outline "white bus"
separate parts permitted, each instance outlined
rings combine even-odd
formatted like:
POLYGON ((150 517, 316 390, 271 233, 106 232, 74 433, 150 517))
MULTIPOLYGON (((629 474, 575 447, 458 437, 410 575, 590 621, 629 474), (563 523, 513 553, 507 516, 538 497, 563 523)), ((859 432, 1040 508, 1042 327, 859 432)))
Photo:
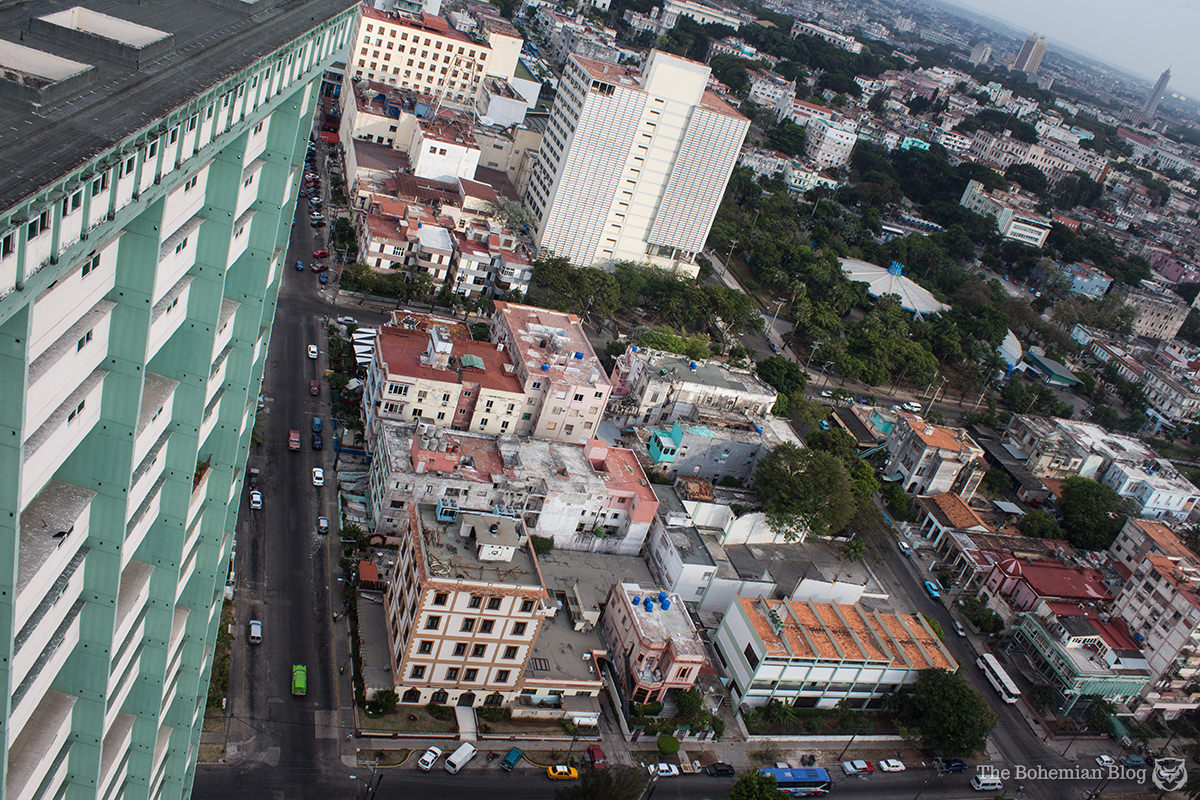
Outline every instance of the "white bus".
POLYGON ((1020 690, 1002 667, 993 654, 986 653, 977 658, 976 664, 1006 704, 1013 704, 1019 701, 1020 690))

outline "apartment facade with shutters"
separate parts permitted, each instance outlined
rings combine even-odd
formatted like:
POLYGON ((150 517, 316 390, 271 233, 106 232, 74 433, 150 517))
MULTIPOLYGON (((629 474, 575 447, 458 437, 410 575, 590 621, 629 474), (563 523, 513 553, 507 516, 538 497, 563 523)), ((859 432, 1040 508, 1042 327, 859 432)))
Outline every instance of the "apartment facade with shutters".
POLYGON ((13 35, 0 48, 0 274, 0 384, 6 388, 0 466, 0 663, 3 797, 180 798, 190 795, 244 473, 306 144, 323 73, 345 47, 353 29, 355 6, 322 0, 296 8, 251 1, 242 10, 164 0, 152 10, 128 0, 101 0, 67 11, 41 1, 0 8, 0 26, 13 35), (87 120, 89 136, 63 135, 80 120, 87 120))

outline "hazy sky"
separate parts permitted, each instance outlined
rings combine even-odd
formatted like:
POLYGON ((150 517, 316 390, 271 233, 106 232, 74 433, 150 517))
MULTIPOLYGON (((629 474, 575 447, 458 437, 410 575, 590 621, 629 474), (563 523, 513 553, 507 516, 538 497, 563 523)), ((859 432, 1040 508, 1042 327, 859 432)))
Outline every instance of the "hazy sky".
POLYGON ((1171 90, 1200 96, 1200 49, 1195 41, 1200 25, 1200 0, 999 0, 950 0, 955 3, 1003 20, 1023 30, 1034 31, 1055 40, 1152 80, 1168 66, 1172 67, 1171 90))

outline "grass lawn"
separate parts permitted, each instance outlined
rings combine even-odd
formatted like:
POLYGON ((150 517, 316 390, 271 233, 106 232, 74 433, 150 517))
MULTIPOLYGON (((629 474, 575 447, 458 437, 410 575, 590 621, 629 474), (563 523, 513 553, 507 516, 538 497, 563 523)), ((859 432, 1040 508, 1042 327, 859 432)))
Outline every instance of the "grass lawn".
POLYGON ((559 736, 566 735, 566 730, 562 722, 558 720, 524 719, 513 720, 509 718, 499 721, 487 721, 479 718, 478 724, 481 733, 507 733, 533 735, 537 734, 559 736))
POLYGON ((453 732, 457 730, 457 725, 454 719, 444 720, 436 719, 429 714, 426 708, 419 706, 401 706, 396 710, 373 719, 360 711, 358 715, 358 724, 361 729, 373 731, 394 731, 414 733, 422 732, 437 733, 453 732))

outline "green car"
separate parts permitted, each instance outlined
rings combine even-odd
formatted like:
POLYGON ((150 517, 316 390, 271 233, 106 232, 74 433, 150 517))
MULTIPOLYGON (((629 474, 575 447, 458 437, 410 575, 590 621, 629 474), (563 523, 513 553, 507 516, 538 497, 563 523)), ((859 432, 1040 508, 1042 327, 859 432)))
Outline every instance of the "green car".
POLYGON ((291 691, 293 695, 300 696, 306 695, 307 686, 307 682, 306 678, 307 672, 305 665, 293 665, 292 670, 292 678, 291 691))

